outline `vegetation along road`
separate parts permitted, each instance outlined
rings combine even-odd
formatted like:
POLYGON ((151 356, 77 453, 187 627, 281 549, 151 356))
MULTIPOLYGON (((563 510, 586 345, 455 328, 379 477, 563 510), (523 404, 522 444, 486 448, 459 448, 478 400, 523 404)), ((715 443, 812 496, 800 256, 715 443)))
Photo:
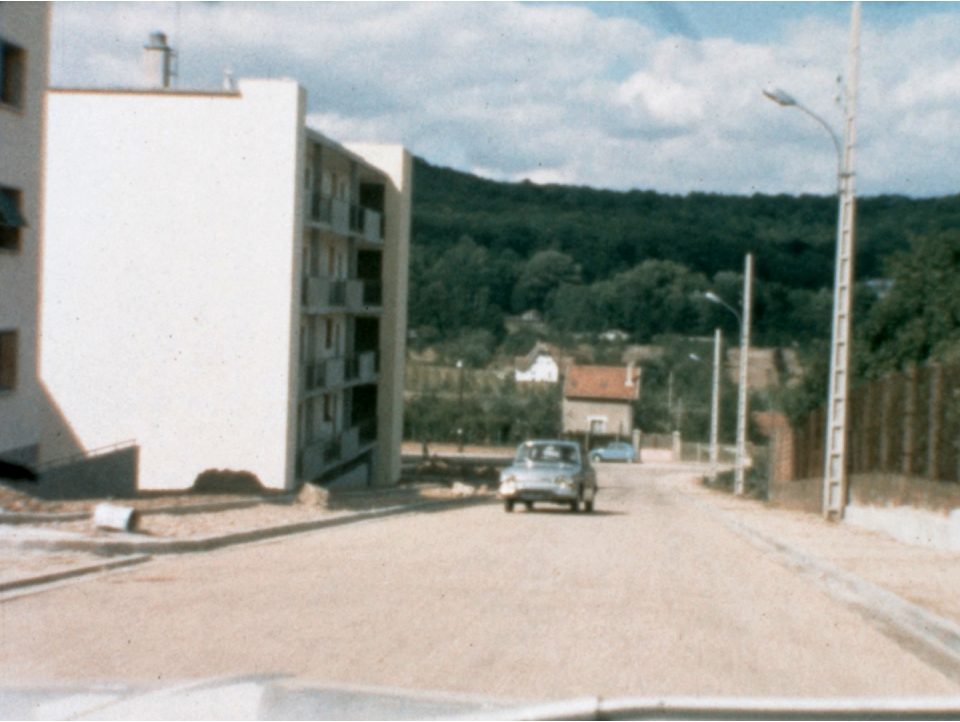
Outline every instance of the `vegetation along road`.
POLYGON ((597 513, 575 515, 555 506, 505 513, 500 503, 411 514, 208 553, 165 558, 128 571, 91 578, 0 602, 0 675, 8 685, 175 682, 223 675, 284 674, 322 685, 362 685, 468 694, 519 702, 593 695, 783 695, 790 696, 958 694, 958 681, 909 653, 850 608, 826 595, 810 578, 799 574, 724 525, 712 493, 693 495, 690 471, 644 465, 601 466, 597 513))

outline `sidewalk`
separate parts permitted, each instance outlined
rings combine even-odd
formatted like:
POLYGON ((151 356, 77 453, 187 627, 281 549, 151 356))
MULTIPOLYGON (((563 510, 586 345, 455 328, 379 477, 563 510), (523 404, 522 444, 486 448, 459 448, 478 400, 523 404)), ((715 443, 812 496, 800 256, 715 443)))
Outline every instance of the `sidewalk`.
POLYGON ((893 633, 910 638, 955 670, 960 669, 960 553, 907 544, 884 534, 848 524, 829 522, 816 514, 771 507, 760 501, 736 497, 695 482, 682 485, 681 491, 698 506, 719 518, 729 528, 756 545, 780 557, 781 561, 807 575, 832 595, 856 607, 893 633))
POLYGON ((323 505, 295 502, 291 496, 283 500, 151 509, 142 517, 137 533, 114 532, 95 529, 89 516, 64 515, 60 521, 11 519, 0 525, 0 593, 148 560, 151 555, 199 552, 364 520, 417 511, 432 511, 488 501, 492 496, 491 490, 433 484, 350 491, 335 494, 323 505))

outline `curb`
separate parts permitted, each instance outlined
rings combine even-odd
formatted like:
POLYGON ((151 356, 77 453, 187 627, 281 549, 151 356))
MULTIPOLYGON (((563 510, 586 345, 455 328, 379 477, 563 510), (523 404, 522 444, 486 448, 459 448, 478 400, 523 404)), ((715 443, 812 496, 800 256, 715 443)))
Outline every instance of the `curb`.
POLYGON ((0 512, 0 524, 7 524, 11 525, 37 523, 66 522, 81 520, 91 516, 90 512, 83 511, 79 512, 56 513, 48 512, 0 512))
POLYGON ((493 497, 481 497, 472 496, 461 499, 426 501, 414 504, 393 506, 334 517, 262 528, 218 536, 180 540, 96 540, 92 539, 62 540, 32 540, 17 544, 20 548, 50 551, 66 551, 91 552, 107 555, 153 555, 186 553, 208 551, 224 547, 326 528, 372 519, 381 518, 434 507, 455 507, 491 502, 493 497))
POLYGON ((0 594, 10 591, 85 575, 143 563, 151 559, 150 555, 132 555, 109 561, 95 564, 81 566, 50 573, 16 579, 5 582, 0 582, 0 594))
POLYGON ((914 653, 955 677, 960 676, 960 624, 937 614, 857 575, 846 571, 786 543, 771 537, 734 518, 731 512, 721 510, 687 494, 693 504, 702 510, 713 512, 722 524, 760 549, 775 554, 799 571, 812 579, 832 597, 853 607, 878 625, 882 630, 902 643, 907 642, 914 653))

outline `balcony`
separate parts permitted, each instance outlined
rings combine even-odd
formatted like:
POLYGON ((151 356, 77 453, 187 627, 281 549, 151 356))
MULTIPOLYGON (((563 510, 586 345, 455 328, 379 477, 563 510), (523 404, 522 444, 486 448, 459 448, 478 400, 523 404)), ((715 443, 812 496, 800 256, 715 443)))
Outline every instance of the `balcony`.
POLYGON ((364 292, 364 283, 356 279, 352 279, 346 282, 345 295, 345 304, 348 309, 355 310, 359 310, 363 304, 364 292))
POLYGON ((377 351, 367 351, 362 353, 347 357, 345 360, 345 380, 350 383, 372 383, 376 381, 379 370, 379 361, 377 351))
POLYGON ((326 363, 323 361, 307 364, 303 366, 300 378, 300 391, 301 395, 309 393, 326 388, 327 383, 326 378, 326 363))
POLYGON ((382 213, 326 195, 314 190, 305 195, 304 217, 307 222, 324 225, 337 233, 345 236, 351 234, 358 236, 366 242, 380 244, 383 240, 383 217, 382 213))
POLYGON ((335 388, 344 384, 345 378, 345 359, 342 357, 331 357, 324 361, 326 372, 325 379, 327 388, 335 388))
POLYGON ((383 218, 382 214, 372 210, 367 209, 363 209, 363 222, 362 235, 364 240, 373 243, 383 243, 383 218))
POLYGON ((330 225, 332 218, 332 199, 328 196, 323 195, 318 191, 314 191, 307 194, 305 204, 305 211, 306 219, 311 222, 330 225))
POLYGON ((365 305, 364 296, 365 296, 364 283, 356 279, 334 279, 324 276, 307 276, 303 278, 301 300, 303 306, 317 312, 321 312, 326 309, 339 309, 346 308, 358 310, 365 305))
POLYGON ((361 353, 344 357, 331 357, 301 366, 300 381, 300 395, 304 396, 323 391, 335 389, 345 385, 366 384, 377 383, 379 374, 379 354, 375 351, 366 351, 361 353))
POLYGON ((307 444, 300 450, 299 466, 302 479, 314 479, 320 477, 332 468, 342 463, 350 461, 360 453, 362 447, 361 440, 360 428, 355 426, 347 429, 340 434, 317 440, 307 444))
POLYGON ((331 199, 332 211, 331 225, 333 230, 337 233, 343 235, 348 235, 350 232, 350 222, 351 208, 350 204, 345 201, 335 199, 331 199))

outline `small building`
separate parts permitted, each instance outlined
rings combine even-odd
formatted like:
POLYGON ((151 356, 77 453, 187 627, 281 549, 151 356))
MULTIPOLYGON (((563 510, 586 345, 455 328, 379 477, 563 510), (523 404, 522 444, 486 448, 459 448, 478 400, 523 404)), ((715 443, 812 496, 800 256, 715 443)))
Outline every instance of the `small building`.
POLYGON ((559 354, 545 344, 537 343, 529 353, 524 356, 516 358, 514 376, 516 383, 556 383, 560 380, 562 360, 559 354))
POLYGON ((566 374, 562 405, 563 433, 574 434, 631 436, 633 431, 633 405, 640 397, 641 370, 630 364, 625 367, 584 365, 571 367, 566 374))
POLYGON ((412 171, 412 157, 402 146, 342 145, 306 124, 306 91, 294 80, 225 79, 224 88, 206 92, 169 87, 169 49, 159 32, 145 49, 145 68, 154 68, 145 88, 55 88, 48 93, 41 374, 52 399, 45 434, 48 455, 83 453, 130 439, 138 448, 138 488, 183 489, 209 468, 250 472, 268 489, 292 489, 307 481, 388 485, 399 479, 412 171))

